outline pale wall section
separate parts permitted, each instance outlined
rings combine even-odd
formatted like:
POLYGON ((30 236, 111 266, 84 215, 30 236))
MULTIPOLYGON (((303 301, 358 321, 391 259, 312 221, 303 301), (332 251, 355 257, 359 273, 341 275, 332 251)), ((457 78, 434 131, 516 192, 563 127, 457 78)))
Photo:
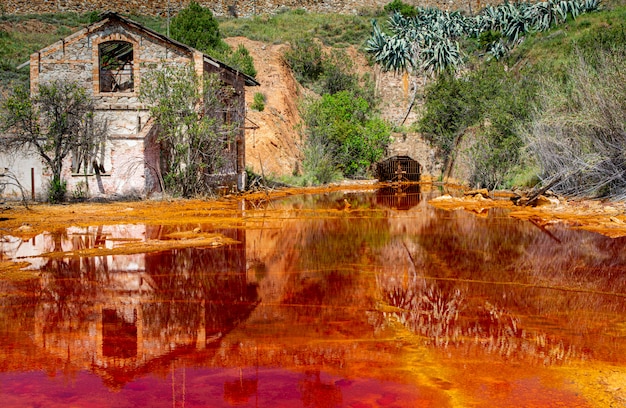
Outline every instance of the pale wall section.
POLYGON ((24 191, 26 199, 31 199, 34 192, 36 200, 44 198, 47 192, 47 185, 42 176, 44 167, 42 162, 35 153, 28 154, 24 151, 20 152, 8 152, 0 151, 0 197, 22 200, 22 191, 24 191))

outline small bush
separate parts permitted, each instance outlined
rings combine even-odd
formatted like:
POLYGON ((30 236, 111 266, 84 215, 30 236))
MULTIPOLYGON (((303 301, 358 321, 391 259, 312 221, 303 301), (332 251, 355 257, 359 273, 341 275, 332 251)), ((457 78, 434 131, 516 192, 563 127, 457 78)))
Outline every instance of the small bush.
POLYGON ((398 12, 406 17, 414 17, 418 15, 418 10, 413 6, 405 3, 400 0, 394 0, 391 2, 384 6, 384 11, 388 13, 398 12))
POLYGON ((66 181, 53 178, 50 183, 48 193, 48 201, 53 204, 64 202, 67 190, 67 185, 66 181))
POLYGON ((182 9, 172 20, 170 26, 170 33, 172 38, 199 50, 205 52, 219 47, 222 40, 220 34, 218 21, 214 18, 211 10, 203 7, 194 1, 192 1, 187 8, 182 9))
POLYGON ((89 194, 88 187, 87 183, 84 181, 78 182, 72 194, 72 198, 76 201, 83 201, 88 198, 89 194))
POLYGON ((352 64, 351 59, 343 50, 333 50, 330 56, 323 60, 323 72, 320 79, 321 85, 319 92, 321 94, 334 94, 346 90, 350 91, 356 89, 358 85, 358 79, 357 75, 352 73, 352 64))
POLYGON ((226 62, 233 67, 246 74, 252 77, 256 77, 257 73, 254 65, 254 61, 247 48, 243 44, 239 44, 236 50, 225 57, 226 62))
POLYGON ((316 81, 320 77, 324 70, 323 61, 323 53, 320 45, 309 38, 300 38, 293 43, 291 48, 285 52, 284 57, 294 73, 298 81, 302 83, 308 83, 316 81))
POLYGON ((317 180, 323 183, 328 182, 331 177, 336 174, 342 174, 348 177, 360 177, 367 174, 372 164, 381 158, 390 140, 390 128, 386 123, 373 114, 371 107, 366 100, 348 91, 341 91, 335 94, 324 94, 321 99, 307 101, 302 109, 303 118, 306 125, 305 162, 304 161, 305 172, 314 174, 317 180))
POLYGON ((265 103, 266 99, 264 94, 260 92, 258 92, 254 94, 254 99, 252 104, 251 105, 251 109, 259 111, 263 111, 265 107, 265 103))

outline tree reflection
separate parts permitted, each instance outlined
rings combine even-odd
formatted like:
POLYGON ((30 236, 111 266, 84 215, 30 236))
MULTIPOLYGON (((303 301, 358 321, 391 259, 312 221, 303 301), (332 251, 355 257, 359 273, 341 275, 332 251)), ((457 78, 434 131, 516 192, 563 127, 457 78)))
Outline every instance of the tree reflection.
POLYGON ((392 238, 389 244, 378 251, 377 256, 386 260, 377 275, 377 282, 385 302, 396 309, 390 314, 429 343, 437 346, 463 348, 468 353, 483 352, 545 364, 561 363, 569 359, 614 358, 603 354, 598 342, 610 341, 609 337, 595 335, 603 326, 606 331, 606 316, 599 320, 593 318, 596 313, 615 313, 617 317, 625 305, 624 298, 610 293, 626 293, 626 256, 617 249, 623 243, 599 235, 556 228, 548 234, 531 224, 508 219, 495 210, 485 218, 474 217, 464 212, 446 212, 423 223, 412 233, 392 238), (555 325, 545 325, 545 319, 555 319, 555 325))

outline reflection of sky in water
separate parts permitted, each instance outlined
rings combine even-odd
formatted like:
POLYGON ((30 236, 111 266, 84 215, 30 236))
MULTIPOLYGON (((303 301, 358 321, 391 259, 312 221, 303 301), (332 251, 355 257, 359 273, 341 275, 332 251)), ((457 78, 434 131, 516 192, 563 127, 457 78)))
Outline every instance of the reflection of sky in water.
MULTIPOLYGON (((0 254, 8 259, 18 259, 28 261, 31 265, 24 269, 33 270, 40 270, 48 261, 38 255, 53 252, 64 252, 96 247, 111 249, 118 247, 126 242, 133 242, 138 240, 145 241, 146 227, 142 225, 114 225, 112 226, 90 227, 81 228, 77 227, 69 227, 61 232, 46 232, 24 240, 10 235, 4 236, 0 243, 0 254)), ((142 268, 142 261, 143 255, 133 256, 125 255, 121 261, 119 256, 108 256, 108 261, 115 269, 137 270, 142 268)))
MULTIPOLYGON (((551 225, 544 230, 531 223, 508 218, 503 210, 493 210, 477 215, 461 211, 445 211, 432 208, 419 191, 392 189, 369 195, 355 192, 300 196, 248 205, 240 228, 216 231, 240 243, 217 248, 189 248, 146 254, 74 258, 28 258, 42 274, 14 293, 37 295, 0 298, 0 342, 15 345, 5 349, 5 390, 13 390, 17 402, 29 392, 25 375, 32 380, 31 391, 61 403, 65 397, 100 398, 113 406, 163 402, 181 398, 185 383, 186 406, 202 406, 208 395, 222 402, 209 405, 252 404, 252 400, 276 406, 412 406, 405 401, 442 406, 448 401, 448 389, 463 388, 470 394, 480 393, 469 379, 439 372, 465 365, 513 364, 512 372, 489 371, 492 382, 477 399, 491 402, 503 390, 493 384, 506 383, 504 399, 510 407, 533 398, 524 388, 574 406, 579 402, 563 385, 548 385, 544 368, 595 362, 626 366, 626 272, 625 241, 551 225), (51 378, 50 392, 41 390, 47 380, 37 374, 18 374, 34 367, 87 384, 100 377, 103 383, 92 396, 51 378), (332 403, 319 405, 315 397, 332 403)), ((111 248, 133 239, 166 239, 173 231, 210 230, 210 226, 151 226, 125 225, 70 229, 62 234, 43 234, 25 242, 8 236, 0 249, 8 257, 36 256, 42 253, 98 247, 111 248)))

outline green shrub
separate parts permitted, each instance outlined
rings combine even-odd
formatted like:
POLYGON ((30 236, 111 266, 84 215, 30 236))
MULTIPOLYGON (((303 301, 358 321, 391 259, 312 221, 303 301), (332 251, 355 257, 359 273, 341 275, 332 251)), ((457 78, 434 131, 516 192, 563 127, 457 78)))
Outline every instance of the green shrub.
POLYGON ((417 16, 418 12, 417 8, 411 5, 405 3, 400 0, 394 0, 391 2, 384 6, 384 11, 388 13, 398 12, 406 17, 413 17, 417 16))
POLYGON ((75 187, 74 191, 72 192, 72 196, 73 200, 78 201, 83 201, 89 197, 88 184, 84 181, 79 181, 75 187))
POLYGON ((211 10, 203 7, 194 1, 192 1, 187 8, 182 9, 172 20, 170 26, 170 34, 172 38, 199 50, 204 52, 221 47, 222 40, 220 34, 218 21, 214 18, 211 10))
POLYGON ((243 44, 239 44, 235 51, 226 56, 225 61, 226 63, 244 73, 252 77, 256 77, 257 73, 254 65, 254 61, 247 48, 243 44))
POLYGON ((258 92, 254 94, 254 99, 252 104, 251 105, 251 109, 259 111, 263 111, 265 107, 265 103, 266 99, 264 94, 260 92, 258 92))
POLYGON ((50 183, 48 191, 48 201, 53 204, 64 202, 67 190, 67 185, 66 181, 54 178, 53 178, 50 183))
POLYGON ((358 86, 358 78, 356 74, 352 73, 353 68, 352 61, 345 51, 336 49, 332 51, 330 56, 323 59, 323 71, 320 77, 320 85, 319 94, 334 94, 343 91, 348 91, 355 90, 358 86))
POLYGON ((372 164, 381 158, 390 140, 390 128, 386 123, 372 113, 372 109, 366 100, 348 91, 341 91, 334 94, 323 95, 321 99, 307 101, 302 111, 303 118, 306 125, 305 159, 304 163, 305 171, 314 173, 320 182, 327 182, 331 175, 338 173, 348 177, 359 177, 367 175, 372 164))
POLYGON ((309 38, 299 38, 293 43, 291 48, 285 52, 284 57, 295 75, 297 80, 302 83, 309 83, 315 81, 320 77, 324 70, 323 63, 323 53, 320 45, 309 38))

